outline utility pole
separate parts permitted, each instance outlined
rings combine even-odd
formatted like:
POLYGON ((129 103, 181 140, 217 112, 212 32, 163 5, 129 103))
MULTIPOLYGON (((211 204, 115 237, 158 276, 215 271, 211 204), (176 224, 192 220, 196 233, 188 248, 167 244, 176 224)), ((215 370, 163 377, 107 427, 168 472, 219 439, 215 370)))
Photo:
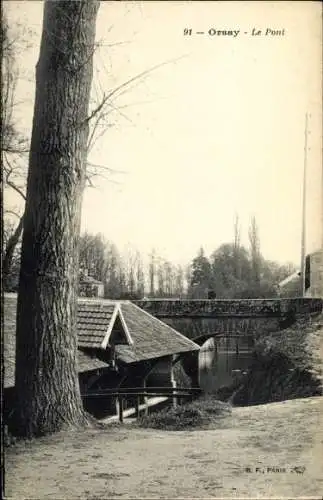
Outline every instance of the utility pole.
POLYGON ((321 250, 323 250, 323 165, 322 163, 321 180, 321 250))
POLYGON ((305 123, 304 146, 304 158, 303 181, 303 188, 302 211, 302 223, 301 246, 301 294, 303 298, 305 295, 305 269, 306 247, 306 192, 307 170, 307 148, 308 126, 308 113, 306 113, 305 118, 305 123))

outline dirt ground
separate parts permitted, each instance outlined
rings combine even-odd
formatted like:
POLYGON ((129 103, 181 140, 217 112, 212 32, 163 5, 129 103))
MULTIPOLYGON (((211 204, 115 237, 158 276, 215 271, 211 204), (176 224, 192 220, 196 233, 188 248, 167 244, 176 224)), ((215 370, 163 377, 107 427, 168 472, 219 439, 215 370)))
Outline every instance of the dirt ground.
POLYGON ((87 430, 81 433, 76 432, 64 433, 26 443, 19 443, 5 452, 5 472, 6 498, 61 499, 81 498, 85 499, 142 498, 273 498, 296 498, 300 497, 323 498, 323 397, 317 397, 251 407, 234 408, 232 414, 219 421, 219 428, 215 430, 169 432, 139 429, 132 424, 114 427, 109 425, 105 431, 87 430))

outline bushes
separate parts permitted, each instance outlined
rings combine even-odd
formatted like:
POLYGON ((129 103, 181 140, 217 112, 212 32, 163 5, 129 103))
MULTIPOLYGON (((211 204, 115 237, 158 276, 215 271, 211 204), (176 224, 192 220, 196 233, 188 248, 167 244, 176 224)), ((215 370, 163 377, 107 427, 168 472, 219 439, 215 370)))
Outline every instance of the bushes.
POLYGON ((137 424, 141 427, 166 430, 185 430, 209 427, 213 424, 220 418, 231 413, 231 409, 230 405, 226 404, 211 397, 201 397, 191 402, 176 407, 166 408, 160 411, 147 416, 140 417, 137 424))
POLYGON ((230 399, 234 405, 241 406, 276 402, 290 399, 317 396, 322 396, 323 368, 322 358, 320 354, 323 347, 323 316, 320 314, 312 317, 303 316, 297 319, 294 324, 283 330, 277 331, 258 338, 255 345, 252 361, 248 369, 247 374, 242 380, 238 388, 234 383, 229 387, 224 387, 217 391, 217 397, 222 400, 230 399))
POLYGON ((235 405, 259 404, 297 398, 316 396, 322 395, 321 381, 313 375, 310 370, 296 364, 290 357, 278 350, 276 346, 264 352, 256 352, 252 363, 248 371, 248 374, 243 383, 232 399, 235 405))

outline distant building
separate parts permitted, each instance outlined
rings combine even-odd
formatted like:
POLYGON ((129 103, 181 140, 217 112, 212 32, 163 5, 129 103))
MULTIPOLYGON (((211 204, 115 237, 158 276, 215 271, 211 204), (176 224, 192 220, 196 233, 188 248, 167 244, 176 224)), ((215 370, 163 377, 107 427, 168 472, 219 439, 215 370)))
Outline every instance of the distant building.
MULTIPOLYGON (((305 297, 322 298, 323 296, 323 249, 322 249, 306 255, 305 262, 305 297)), ((298 296, 302 294, 301 276, 301 272, 298 270, 280 282, 277 286, 278 295, 284 293, 286 297, 286 292, 291 286, 293 292, 299 288, 298 296)), ((292 295, 296 296, 294 292, 292 295)))
POLYGON ((87 270, 80 271, 79 288, 79 297, 100 298, 104 298, 104 283, 93 278, 93 277, 89 276, 87 270))
POLYGON ((298 270, 285 278, 279 283, 275 287, 278 296, 283 297, 300 297, 302 294, 301 272, 298 270))

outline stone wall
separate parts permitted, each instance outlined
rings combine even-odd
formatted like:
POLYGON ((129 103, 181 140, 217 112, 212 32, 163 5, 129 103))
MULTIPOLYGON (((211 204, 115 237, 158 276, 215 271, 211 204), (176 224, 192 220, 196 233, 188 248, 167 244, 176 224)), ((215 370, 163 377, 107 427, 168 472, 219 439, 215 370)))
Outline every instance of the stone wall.
POLYGON ((136 301, 137 305, 149 313, 165 322, 178 331, 201 345, 208 337, 215 335, 239 335, 246 337, 257 338, 262 335, 285 329, 295 322, 298 317, 310 316, 322 312, 323 308, 323 300, 319 298, 297 298, 295 299, 264 299, 220 300, 192 300, 152 299, 136 301))
POLYGON ((233 317, 242 318, 263 318, 274 317, 281 318, 292 314, 301 315, 321 312, 323 301, 319 298, 284 298, 282 299, 250 299, 228 300, 198 300, 166 299, 151 299, 136 301, 133 302, 146 311, 154 316, 162 319, 167 318, 210 318, 233 317))
POLYGON ((227 317, 211 318, 189 317, 184 318, 178 317, 170 317, 161 319, 170 326, 190 339, 201 345, 208 338, 212 336, 227 336, 238 335, 241 337, 256 337, 259 332, 264 333, 272 332, 280 329, 280 322, 279 318, 255 318, 227 317))

